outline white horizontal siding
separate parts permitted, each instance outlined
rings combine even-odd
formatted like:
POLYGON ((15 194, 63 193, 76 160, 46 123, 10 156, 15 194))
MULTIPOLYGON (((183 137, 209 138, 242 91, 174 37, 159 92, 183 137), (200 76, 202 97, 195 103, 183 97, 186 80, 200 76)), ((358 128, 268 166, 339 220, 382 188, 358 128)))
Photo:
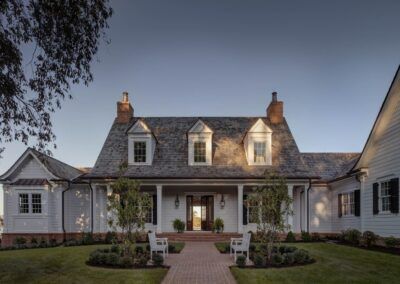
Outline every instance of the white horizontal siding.
POLYGON ((65 228, 67 232, 77 232, 90 231, 90 204, 90 188, 86 185, 72 185, 70 189, 64 193, 65 202, 65 228))
MULTIPOLYGON (((332 207, 331 205, 332 211, 332 231, 338 233, 342 231, 350 228, 354 229, 361 230, 361 217, 353 216, 346 216, 338 217, 338 195, 341 194, 351 192, 360 189, 360 184, 354 177, 353 177, 331 184, 332 191, 331 194, 332 207)), ((362 208, 363 204, 360 205, 362 208)))
POLYGON ((331 207, 331 192, 327 186, 313 186, 309 191, 309 226, 311 232, 318 232, 322 233, 331 232, 332 228, 331 218, 332 214, 331 207))
POLYGON ((24 179, 51 179, 52 177, 36 159, 29 155, 19 167, 12 175, 10 178, 11 180, 24 179))
POLYGON ((377 132, 374 138, 374 142, 371 146, 371 153, 366 164, 370 173, 365 180, 364 186, 365 190, 363 196, 363 204, 365 207, 363 211, 362 229, 372 231, 382 236, 392 236, 400 237, 400 214, 381 214, 374 215, 372 210, 373 198, 372 187, 374 183, 385 177, 389 178, 400 177, 400 89, 398 86, 387 105, 393 107, 393 111, 387 111, 382 114, 382 123, 378 126, 381 128, 377 132))

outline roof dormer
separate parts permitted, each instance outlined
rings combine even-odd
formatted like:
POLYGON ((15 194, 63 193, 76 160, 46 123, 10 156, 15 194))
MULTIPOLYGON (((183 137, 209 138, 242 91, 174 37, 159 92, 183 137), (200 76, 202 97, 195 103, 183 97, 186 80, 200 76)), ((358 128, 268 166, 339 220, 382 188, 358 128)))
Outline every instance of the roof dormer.
POLYGON ((156 140, 152 132, 145 122, 141 119, 139 119, 127 130, 128 138, 128 163, 131 165, 151 165, 153 158, 156 144, 156 140))
POLYGON ((212 165, 212 138, 213 132, 200 118, 188 132, 188 164, 193 166, 200 165, 212 165))
POLYGON ((246 156, 249 165, 272 165, 272 130, 266 125, 262 119, 258 119, 257 121, 246 134, 244 140, 244 144, 246 156))

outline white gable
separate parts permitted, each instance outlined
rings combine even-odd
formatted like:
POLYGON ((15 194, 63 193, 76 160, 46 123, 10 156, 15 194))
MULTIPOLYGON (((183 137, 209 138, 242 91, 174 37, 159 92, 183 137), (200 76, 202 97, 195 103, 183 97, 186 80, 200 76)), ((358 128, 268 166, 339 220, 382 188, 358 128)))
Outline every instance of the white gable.
POLYGON ((253 125, 249 131, 249 132, 254 133, 272 133, 272 130, 266 125, 262 119, 258 119, 256 123, 253 125))
POLYGON ((143 120, 139 119, 128 131, 128 133, 151 133, 151 131, 148 126, 147 126, 143 120))
POLYGON ((213 132, 203 121, 199 119, 195 124, 189 131, 189 133, 213 133, 213 132))

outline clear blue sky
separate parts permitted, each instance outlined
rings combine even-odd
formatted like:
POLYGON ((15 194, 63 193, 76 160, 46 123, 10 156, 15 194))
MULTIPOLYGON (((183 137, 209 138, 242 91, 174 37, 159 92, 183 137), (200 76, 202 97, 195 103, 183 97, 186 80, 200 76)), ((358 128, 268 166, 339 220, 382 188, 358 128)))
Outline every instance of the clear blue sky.
MULTIPOLYGON (((100 48, 99 61, 93 64, 94 81, 89 87, 75 86, 72 91, 74 99, 64 103, 63 109, 53 117, 58 148, 53 156, 75 166, 93 166, 116 114, 116 101, 120 99, 122 91, 129 91, 136 116, 263 116, 274 89, 285 103, 285 115, 301 151, 361 151, 381 104, 400 61, 399 11, 400 1, 259 1, 207 0, 189 1, 142 0, 138 1, 111 1, 115 11, 108 33, 112 44, 100 48)), ((26 148, 20 143, 6 144, 7 149, 0 161, 0 173, 4 173, 26 148)))

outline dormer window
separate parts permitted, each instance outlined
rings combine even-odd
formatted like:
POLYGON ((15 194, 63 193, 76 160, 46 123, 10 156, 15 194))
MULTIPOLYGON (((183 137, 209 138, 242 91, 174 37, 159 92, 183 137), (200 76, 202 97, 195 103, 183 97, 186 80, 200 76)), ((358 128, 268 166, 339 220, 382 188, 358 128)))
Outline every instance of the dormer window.
POLYGON ((206 143, 204 142, 194 142, 194 162, 197 163, 205 163, 206 161, 206 143))
POLYGON ((189 130, 188 135, 188 164, 193 166, 198 165, 212 165, 212 137, 213 133, 211 129, 202 121, 198 120, 193 127, 189 130))
POLYGON ((254 163, 257 164, 265 164, 266 160, 266 142, 254 142, 254 163))
POLYGON ((134 141, 134 162, 137 163, 146 163, 146 142, 144 141, 134 141))
POLYGON ((258 119, 257 121, 246 134, 244 141, 244 146, 247 159, 249 165, 272 165, 272 130, 266 125, 262 119, 258 119))
POLYGON ((128 163, 131 165, 151 165, 153 158, 156 144, 156 140, 154 136, 148 127, 143 120, 140 119, 127 131, 128 135, 128 163))

